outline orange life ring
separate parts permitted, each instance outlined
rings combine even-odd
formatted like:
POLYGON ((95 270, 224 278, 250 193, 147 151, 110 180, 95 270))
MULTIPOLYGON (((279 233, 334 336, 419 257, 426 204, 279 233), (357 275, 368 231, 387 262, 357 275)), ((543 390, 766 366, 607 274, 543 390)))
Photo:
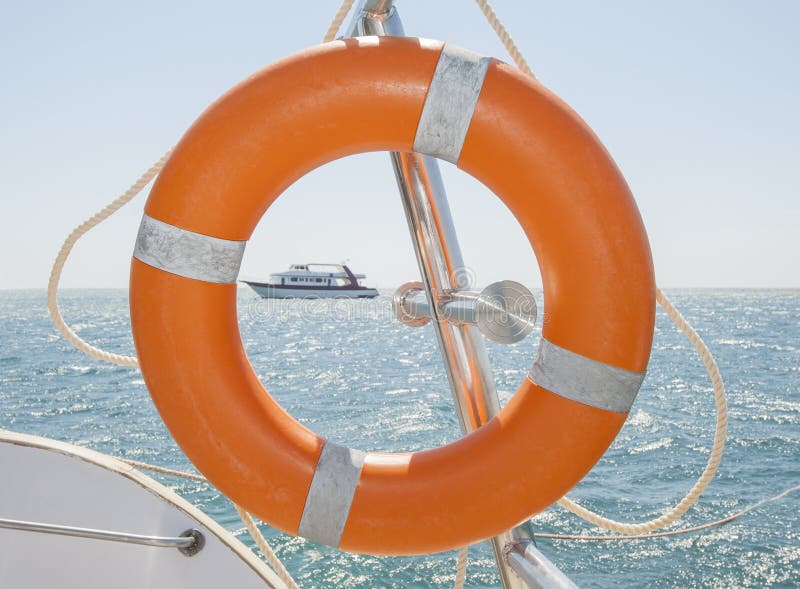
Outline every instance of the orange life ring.
POLYGON ((636 205, 620 172, 588 126, 555 95, 508 65, 436 42, 418 39, 366 37, 324 44, 280 61, 244 81, 211 106, 187 132, 159 176, 148 200, 132 263, 130 289, 133 332, 143 375, 157 408, 181 448, 210 481, 235 502, 281 530, 355 552, 398 555, 428 553, 463 546, 496 535, 550 505, 581 479, 602 455, 621 428, 647 367, 654 324, 654 279, 648 242, 636 205), (270 397, 251 368, 241 342, 236 313, 236 279, 244 245, 264 212, 284 189, 312 169, 340 157, 373 150, 417 151, 449 159, 490 188, 514 214, 535 249, 541 268, 547 309, 539 353, 529 375, 499 415, 470 435, 441 448, 411 453, 363 453, 330 443, 298 423, 270 397))

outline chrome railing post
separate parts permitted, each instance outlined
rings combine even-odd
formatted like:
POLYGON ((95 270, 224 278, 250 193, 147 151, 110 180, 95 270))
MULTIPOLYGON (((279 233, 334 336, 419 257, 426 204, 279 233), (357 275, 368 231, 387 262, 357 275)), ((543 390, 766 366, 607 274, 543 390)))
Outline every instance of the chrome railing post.
MULTIPOLYGON (((392 152, 390 157, 394 168, 427 300, 435 302, 431 307, 432 323, 436 333, 463 432, 469 433, 487 422, 499 412, 500 407, 488 358, 480 333, 475 326, 451 324, 439 315, 438 303, 448 291, 474 287, 471 272, 464 264, 436 158, 410 153, 392 152)), ((362 4, 361 13, 356 15, 356 34, 404 36, 402 24, 392 3, 384 0, 368 0, 362 4)), ((505 589, 523 589, 527 586, 510 567, 504 552, 507 543, 529 537, 528 531, 522 525, 496 537, 491 541, 502 584, 505 589)))
MULTIPOLYGON (((431 319, 440 347, 446 372, 464 433, 469 433, 492 419, 501 410, 492 372, 480 332, 474 325, 450 323, 441 315, 440 304, 451 292, 474 287, 472 273, 463 261, 438 164, 435 158, 414 153, 391 152, 390 156, 400 192, 427 300, 433 302, 430 306, 431 319)), ((361 0, 348 35, 405 36, 403 26, 392 0, 361 0)), ((524 589, 531 586, 513 570, 507 557, 510 547, 533 537, 530 524, 525 522, 491 539, 495 560, 504 589, 524 589)))

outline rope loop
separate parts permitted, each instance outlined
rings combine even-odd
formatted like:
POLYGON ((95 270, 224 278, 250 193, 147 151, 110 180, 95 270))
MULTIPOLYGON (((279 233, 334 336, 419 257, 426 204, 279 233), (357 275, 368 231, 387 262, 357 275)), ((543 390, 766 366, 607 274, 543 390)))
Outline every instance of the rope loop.
MULTIPOLYGON (((565 496, 558 501, 559 505, 582 518, 602 528, 625 535, 589 537, 541 534, 537 536, 567 539, 624 539, 634 537, 646 537, 684 533, 680 530, 658 534, 647 533, 673 523, 694 505, 714 477, 722 458, 727 431, 727 405, 724 384, 716 362, 702 339, 683 317, 664 293, 657 288, 657 301, 680 330, 684 333, 700 356, 710 376, 713 387, 717 416, 713 445, 707 464, 697 482, 677 505, 659 517, 643 523, 624 523, 615 521, 588 510, 565 496)), ((90 344, 81 338, 64 320, 59 307, 57 295, 63 268, 76 242, 90 230, 108 218, 130 201, 157 177, 172 152, 171 148, 135 181, 128 190, 74 229, 62 244, 51 270, 47 291, 48 310, 55 326, 67 341, 90 357, 124 366, 138 367, 138 358, 109 352, 90 344)), ((487 0, 475 0, 479 7, 511 58, 520 70, 531 76, 535 76, 513 39, 487 0)), ((299 589, 296 583, 272 550, 249 514, 237 505, 236 509, 254 541, 268 562, 290 589, 299 589)), ((323 42, 333 41, 355 0, 343 0, 333 18, 323 38, 323 42)), ((462 589, 466 580, 467 546, 458 550, 454 589, 462 589)), ((132 465, 178 476, 187 476, 187 474, 127 460, 132 465)), ((733 517, 697 527, 696 529, 717 525, 744 514, 748 509, 733 517)), ((205 480, 201 475, 188 475, 194 480, 205 480)))

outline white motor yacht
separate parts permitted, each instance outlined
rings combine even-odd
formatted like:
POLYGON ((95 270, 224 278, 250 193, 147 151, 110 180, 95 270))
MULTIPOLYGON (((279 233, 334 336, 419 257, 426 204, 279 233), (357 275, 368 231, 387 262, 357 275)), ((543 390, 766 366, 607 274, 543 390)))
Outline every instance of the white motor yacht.
POLYGON ((346 264, 335 264, 308 263, 291 265, 288 271, 271 274, 267 282, 241 281, 249 286, 258 294, 264 298, 282 299, 287 298, 373 298, 378 296, 378 290, 364 286, 359 282, 367 277, 363 274, 354 274, 346 264))

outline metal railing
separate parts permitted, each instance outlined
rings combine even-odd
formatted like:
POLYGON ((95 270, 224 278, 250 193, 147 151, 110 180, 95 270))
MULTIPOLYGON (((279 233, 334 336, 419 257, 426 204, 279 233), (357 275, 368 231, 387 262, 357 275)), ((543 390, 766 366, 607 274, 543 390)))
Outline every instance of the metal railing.
MULTIPOLYGON (((395 297, 395 311, 405 311, 411 324, 418 325, 430 320, 435 331, 463 433, 470 433, 491 419, 501 410, 489 361, 482 339, 477 315, 454 320, 446 308, 454 295, 462 294, 462 302, 471 298, 472 276, 464 263, 436 158, 415 153, 391 152, 390 157, 395 173, 415 252, 422 282, 406 285, 410 290, 395 297), (420 293, 410 293, 415 287, 420 293), (404 308, 406 299, 410 304, 404 308)), ((523 589, 527 587, 539 587, 572 589, 574 585, 546 558, 533 559, 537 564, 513 551, 515 547, 531 544, 532 530, 527 521, 491 539, 491 543, 503 589, 523 589), (547 579, 566 579, 564 584, 541 584, 547 579)), ((393 0, 360 0, 347 36, 377 35, 382 36, 406 36, 393 0)), ((535 302, 533 314, 527 313, 510 331, 530 333, 521 325, 535 316, 535 302)))
POLYGON ((108 541, 165 548, 173 548, 177 549, 186 556, 192 556, 196 554, 203 548, 205 541, 203 534, 197 529, 186 530, 176 537, 149 536, 124 532, 94 529, 54 524, 7 519, 0 518, 0 528, 29 532, 43 533, 108 541))

